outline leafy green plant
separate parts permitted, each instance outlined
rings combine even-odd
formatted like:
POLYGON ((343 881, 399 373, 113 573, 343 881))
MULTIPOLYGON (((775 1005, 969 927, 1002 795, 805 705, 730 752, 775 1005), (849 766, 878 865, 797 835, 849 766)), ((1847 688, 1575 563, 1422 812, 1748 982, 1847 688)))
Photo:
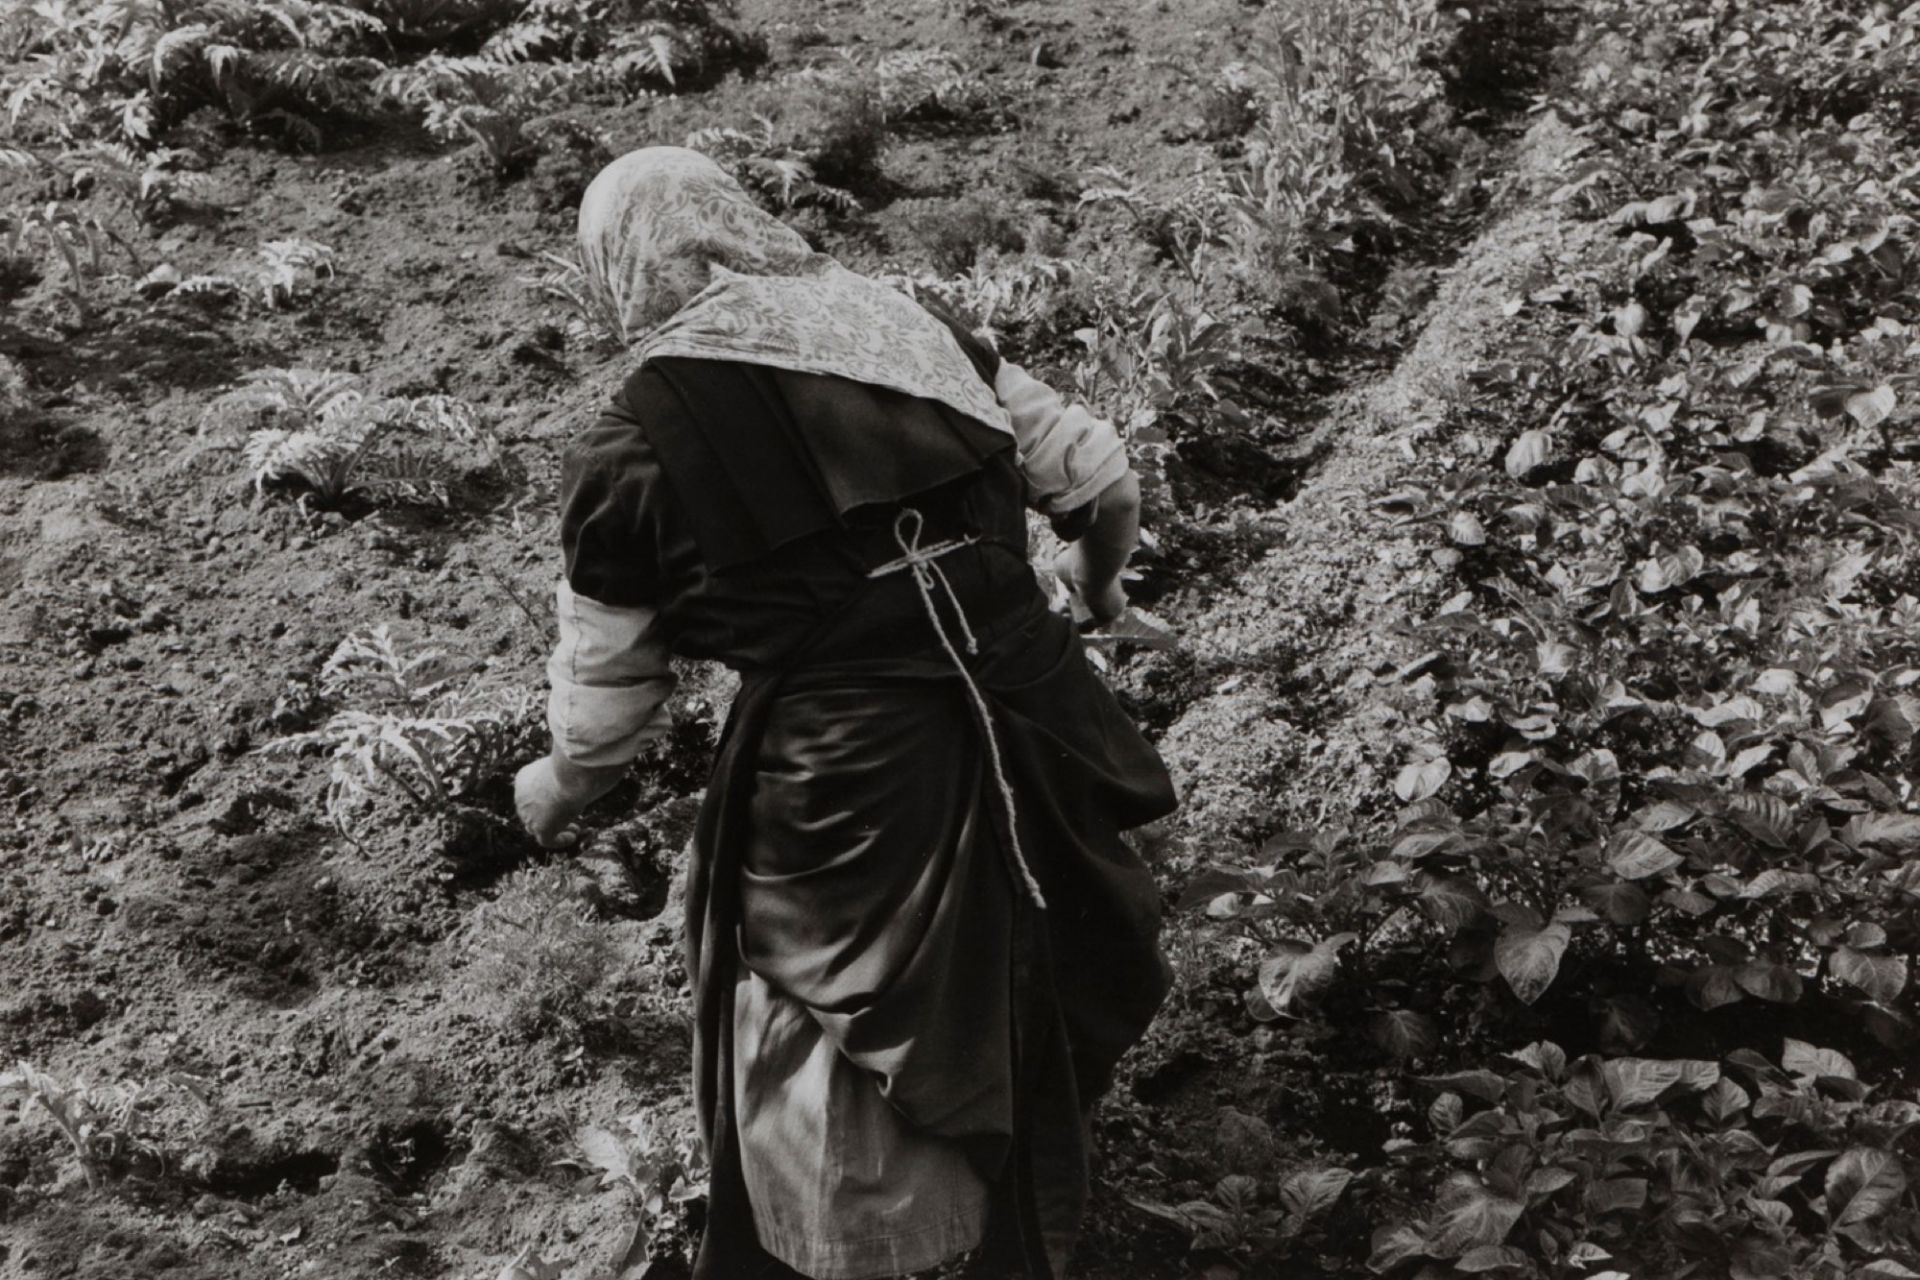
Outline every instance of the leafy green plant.
POLYGON ((88 285, 105 271, 107 231, 99 220, 57 201, 41 206, 0 215, 0 256, 9 264, 7 272, 21 279, 45 277, 47 264, 56 257, 64 264, 68 293, 83 324, 92 319, 88 285))
POLYGON ((138 222, 152 226, 166 221, 189 196, 205 187, 205 176, 191 168, 198 158, 186 151, 161 146, 145 151, 121 141, 96 141, 81 146, 0 148, 0 169, 45 180, 65 198, 79 199, 103 189, 121 198, 138 222))
POLYGON ((714 126, 689 135, 685 145, 705 152, 730 170, 743 184, 766 199, 776 209, 789 210, 813 205, 842 213, 859 208, 859 202, 851 192, 819 181, 803 145, 788 137, 777 122, 768 116, 755 116, 753 127, 714 126))
POLYGON ((750 123, 726 123, 692 133, 685 145, 709 152, 777 210, 811 206, 830 212, 845 212, 859 207, 856 193, 873 188, 880 176, 880 158, 888 132, 874 73, 846 61, 791 74, 744 97, 743 108, 750 123))
POLYGON ((1441 38, 1441 18, 1432 0, 1362 0, 1357 4, 1328 0, 1305 0, 1270 12, 1241 71, 1255 98, 1267 108, 1266 131, 1306 143, 1329 142, 1347 164, 1360 168, 1363 159, 1391 165, 1396 159, 1380 152, 1436 97, 1440 85, 1426 60, 1441 38))
POLYGON ((1602 231, 1580 260, 1545 262, 1508 305, 1512 328, 1431 437, 1435 465, 1378 504, 1383 517, 1422 530, 1442 583, 1407 625, 1394 702, 1409 718, 1379 815, 1277 833, 1253 858, 1196 875, 1183 902, 1212 921, 1255 1027, 1289 1025, 1355 1052, 1362 1031, 1381 1060, 1421 1066, 1387 1186, 1406 1207, 1374 1240, 1373 1269, 1396 1275, 1880 1277, 1916 1269, 1910 1056, 1916 1037, 1916 744, 1920 723, 1912 424, 1913 134, 1904 96, 1916 42, 1877 9, 1604 3, 1585 15, 1611 34, 1562 107, 1584 132, 1550 201, 1602 231), (1488 1062, 1489 1047, 1533 1039, 1527 1050, 1488 1062))
POLYGON ((437 130, 449 136, 477 136, 496 154, 539 95, 581 78, 629 95, 760 56, 761 44, 737 26, 732 5, 716 0, 370 0, 350 4, 316 0, 166 0, 113 0, 99 4, 46 0, 11 13, 7 35, 20 54, 0 79, 11 118, 21 137, 147 146, 199 111, 211 109, 240 126, 316 150, 339 132, 375 121, 395 95, 430 112, 437 130), (451 40, 480 50, 470 58, 441 58, 440 47, 451 40), (431 65, 416 75, 411 66, 423 53, 431 65))
POLYGON ((1271 10, 1248 59, 1229 69, 1260 114, 1246 141, 1244 165, 1230 175, 1228 240, 1244 282, 1265 298, 1329 324, 1339 320, 1337 299, 1326 278, 1331 265, 1358 252, 1357 235, 1380 239, 1395 224, 1384 200, 1411 197, 1417 189, 1416 162, 1426 149, 1421 131, 1426 113, 1441 98, 1441 82, 1429 66, 1429 56, 1443 39, 1437 8, 1430 0, 1311 0, 1271 10))
POLYGON ((87 7, 61 0, 33 6, 20 38, 28 51, 23 73, 6 79, 9 108, 17 126, 24 122, 31 133, 145 145, 196 109, 213 106, 242 126, 273 131, 313 148, 323 141, 325 124, 364 118, 372 108, 371 81, 381 64, 372 55, 385 28, 377 18, 351 5, 308 0, 243 3, 239 0, 180 0, 162 5, 124 0, 87 7))
POLYGON ((589 286, 583 266, 573 257, 544 252, 540 255, 550 264, 549 269, 536 277, 522 277, 521 282, 532 287, 541 295, 562 305, 565 330, 569 338, 604 350, 618 350, 625 345, 625 325, 605 295, 589 286))
POLYGON ((1079 202, 1083 207, 1111 205, 1125 210, 1134 221, 1135 230, 1193 280, 1202 279, 1206 254, 1211 247, 1228 243, 1234 205, 1226 173, 1213 165, 1204 165, 1179 180, 1144 183, 1111 166, 1096 168, 1088 175, 1093 181, 1081 191, 1079 202))
POLYGON ((1288 1252, 1334 1208, 1354 1177, 1351 1171, 1335 1167, 1297 1170, 1274 1184, 1270 1196, 1261 1178, 1236 1173, 1221 1179, 1208 1197, 1174 1205, 1147 1200, 1132 1200, 1133 1205, 1190 1233, 1194 1250, 1216 1251, 1243 1263, 1265 1260, 1288 1252))
POLYGON ((1554 1042, 1539 1041, 1481 1068, 1424 1078, 1430 1139, 1402 1144, 1393 1157, 1400 1173, 1441 1180, 1431 1212, 1382 1226, 1374 1235, 1371 1269, 1380 1274, 1560 1276, 1700 1273, 1827 1280, 1905 1276, 1920 1257, 1912 1242, 1917 1215, 1907 1177, 1920 1109, 1904 1099, 1874 1099, 1846 1056, 1788 1037, 1777 1062, 1748 1049, 1716 1060, 1586 1056, 1573 1060, 1554 1042))
POLYGON ((221 398, 224 403, 260 411, 272 422, 294 430, 312 428, 332 413, 358 401, 362 396, 358 374, 291 367, 256 370, 243 375, 239 385, 221 398))
POLYGON ((433 55, 384 76, 382 87, 402 104, 422 110, 427 130, 445 142, 468 138, 478 143, 495 172, 506 175, 522 172, 537 155, 538 143, 529 126, 536 116, 559 106, 579 75, 572 65, 507 62, 483 56, 457 57, 433 55))
POLYGON ((206 187, 205 175, 183 167, 194 158, 184 151, 163 147, 145 151, 120 143, 100 142, 65 153, 61 165, 71 167, 70 183, 77 191, 103 186, 120 196, 142 224, 158 224, 168 219, 192 194, 206 187))
POLYGON ((1086 353, 1071 371, 1076 394, 1114 419, 1133 440, 1155 425, 1162 412, 1193 391, 1218 399, 1210 374, 1235 356, 1235 327, 1209 314, 1196 295, 1142 292, 1098 316, 1094 324, 1074 333, 1086 353))
POLYGON ((529 0, 514 23, 494 36, 482 52, 501 61, 518 61, 559 50, 576 61, 594 63, 594 74, 630 94, 649 88, 677 88, 730 65, 752 62, 764 56, 764 42, 738 25, 737 6, 729 0, 529 0))
POLYGON ((574 1136, 581 1158, 573 1163, 592 1170, 592 1176, 600 1187, 618 1187, 627 1192, 637 1212, 636 1222, 614 1269, 618 1272, 644 1261, 656 1241, 677 1232, 684 1234, 687 1207, 706 1196, 707 1172, 703 1147, 688 1135, 671 1142, 657 1117, 645 1111, 621 1118, 619 1132, 596 1126, 585 1126, 574 1136))
POLYGON ((300 756, 318 750, 329 756, 330 771, 324 807, 337 829, 351 838, 358 816, 380 795, 396 795, 414 807, 444 814, 526 755, 534 733, 535 699, 531 692, 503 693, 464 678, 441 650, 402 651, 385 625, 345 638, 322 668, 318 688, 331 702, 358 701, 361 707, 336 712, 320 728, 279 739, 260 748, 271 756, 300 756))
POLYGON ((1062 292, 1075 276, 1077 264, 1066 260, 1028 256, 1006 259, 985 256, 976 258, 967 269, 954 276, 900 277, 893 282, 915 295, 929 295, 973 327, 996 338, 1013 331, 1027 335, 1051 325, 1063 307, 1062 292))

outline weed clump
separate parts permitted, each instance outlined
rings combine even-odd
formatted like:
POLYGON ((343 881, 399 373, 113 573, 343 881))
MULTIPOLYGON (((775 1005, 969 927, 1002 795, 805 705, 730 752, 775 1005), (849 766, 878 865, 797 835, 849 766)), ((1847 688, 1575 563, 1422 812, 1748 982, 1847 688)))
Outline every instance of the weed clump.
POLYGON ((486 993, 492 1012, 507 1030, 529 1039, 549 1032, 576 1039, 592 1018, 596 995, 619 956, 615 938, 595 916, 590 888, 564 864, 552 863, 524 868, 508 876, 499 896, 476 914, 471 943, 474 961, 468 972, 475 990, 486 993))

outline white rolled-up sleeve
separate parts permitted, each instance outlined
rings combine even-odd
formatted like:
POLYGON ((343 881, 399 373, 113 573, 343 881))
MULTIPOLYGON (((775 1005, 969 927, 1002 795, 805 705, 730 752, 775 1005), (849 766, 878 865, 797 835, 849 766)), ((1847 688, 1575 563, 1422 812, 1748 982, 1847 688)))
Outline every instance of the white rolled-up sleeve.
POLYGON ((556 751, 579 766, 600 767, 631 762, 645 744, 663 734, 671 724, 667 704, 675 686, 667 647, 659 633, 657 611, 650 608, 610 606, 577 594, 563 580, 556 590, 560 639, 547 665, 551 688, 547 717, 556 751))
POLYGON ((1062 516, 1088 503, 1131 469, 1125 448, 1114 425, 1078 404, 1068 404, 1058 393, 1011 362, 1000 363, 994 391, 1010 416, 1017 442, 1019 466, 1028 483, 1031 504, 1048 516, 1062 516))

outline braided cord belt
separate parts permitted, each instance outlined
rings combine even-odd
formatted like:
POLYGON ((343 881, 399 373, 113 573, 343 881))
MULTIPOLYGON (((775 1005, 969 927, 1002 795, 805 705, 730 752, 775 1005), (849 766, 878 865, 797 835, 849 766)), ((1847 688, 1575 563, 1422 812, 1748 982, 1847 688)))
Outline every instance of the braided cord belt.
POLYGON ((989 706, 941 618, 936 605, 934 591, 937 586, 950 602, 967 655, 978 655, 978 643, 959 600, 937 559, 980 541, 976 535, 921 546, 924 518, 917 509, 903 508, 896 517, 893 533, 903 555, 870 571, 867 576, 872 580, 904 572, 912 575, 929 622, 965 687, 985 741, 991 770, 1004 807, 1008 832, 1010 861, 1036 907, 1046 909, 1043 893, 1026 860, 1018 838, 1016 800, 1007 774, 989 706))

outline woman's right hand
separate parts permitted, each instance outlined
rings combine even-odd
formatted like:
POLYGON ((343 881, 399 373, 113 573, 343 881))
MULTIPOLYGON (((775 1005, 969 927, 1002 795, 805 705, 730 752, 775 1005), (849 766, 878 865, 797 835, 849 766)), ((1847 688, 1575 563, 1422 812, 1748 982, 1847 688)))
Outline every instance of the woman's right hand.
POLYGON ((522 822, 541 848, 556 849, 576 844, 578 835, 573 826, 581 811, 613 787, 626 772, 626 765, 598 768, 576 765, 556 752, 524 766, 515 777, 515 806, 522 822))
POLYGON ((516 775, 514 789, 516 811, 525 828, 543 849, 556 849, 573 844, 578 836, 570 828, 579 810, 565 800, 556 778, 552 757, 544 757, 525 766, 516 775))

